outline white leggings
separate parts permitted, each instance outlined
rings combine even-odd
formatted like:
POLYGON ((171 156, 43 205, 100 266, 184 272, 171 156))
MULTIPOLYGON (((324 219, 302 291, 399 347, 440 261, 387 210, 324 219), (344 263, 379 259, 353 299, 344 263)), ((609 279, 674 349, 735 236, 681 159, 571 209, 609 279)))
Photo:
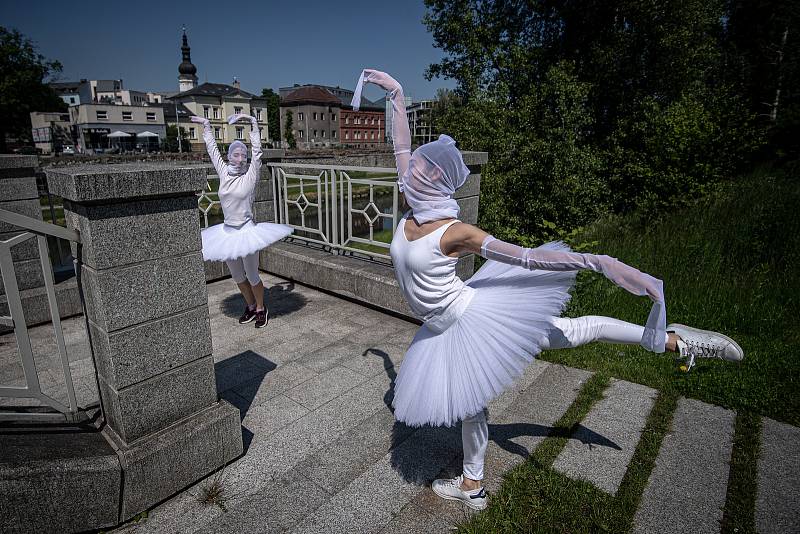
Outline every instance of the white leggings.
MULTIPOLYGON (((643 327, 612 318, 600 316, 586 316, 572 319, 559 317, 552 318, 553 328, 548 332, 548 337, 540 347, 544 350, 577 347, 595 341, 623 344, 639 344, 644 331, 643 327)), ((462 421, 463 469, 464 476, 474 480, 483 480, 484 458, 488 441, 488 427, 484 410, 462 421)))
POLYGON ((226 260, 226 264, 231 274, 233 280, 238 284, 243 283, 246 279, 253 286, 258 285, 261 281, 258 268, 259 266, 259 252, 255 252, 250 255, 232 260, 226 260))

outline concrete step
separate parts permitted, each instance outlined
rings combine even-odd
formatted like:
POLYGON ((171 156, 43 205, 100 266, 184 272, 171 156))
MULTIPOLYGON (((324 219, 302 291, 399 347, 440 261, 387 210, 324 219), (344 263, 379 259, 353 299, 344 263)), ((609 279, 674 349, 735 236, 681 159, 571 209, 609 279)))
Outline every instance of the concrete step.
POLYGON ((769 419, 763 418, 760 454, 758 462, 758 486, 755 515, 757 531, 762 534, 800 532, 800 428, 769 419))
POLYGON ((640 504, 634 519, 633 533, 665 532, 693 534, 719 532, 725 504, 734 430, 735 412, 694 400, 680 398, 673 419, 671 431, 665 436, 640 504))
POLYGON ((655 402, 657 391, 648 387, 620 380, 613 379, 610 385, 604 393, 604 397, 592 408, 555 461, 553 467, 571 478, 587 480, 602 490, 611 494, 616 494, 632 457, 649 414, 655 402))

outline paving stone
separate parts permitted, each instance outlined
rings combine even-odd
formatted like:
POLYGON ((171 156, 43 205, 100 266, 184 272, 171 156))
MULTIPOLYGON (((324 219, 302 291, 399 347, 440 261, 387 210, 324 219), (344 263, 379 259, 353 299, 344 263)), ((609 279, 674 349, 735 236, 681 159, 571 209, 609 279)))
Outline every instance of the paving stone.
POLYGON ((285 395, 310 410, 316 409, 366 380, 364 376, 344 367, 335 367, 287 391, 285 395))
POLYGON ((800 428, 778 422, 768 418, 763 418, 760 455, 758 462, 758 488, 755 515, 757 531, 762 534, 800 532, 800 428))
POLYGON ((651 475, 634 519, 633 532, 645 533, 667 531, 677 533, 719 532, 726 496, 735 416, 734 412, 695 400, 680 398, 674 415, 671 432, 665 436, 651 475))
POLYGON ((460 435, 455 428, 446 429, 425 427, 418 430, 412 436, 340 491, 314 513, 308 516, 291 532, 298 533, 313 533, 317 532, 336 533, 369 533, 382 531, 414 496, 423 491, 424 487, 419 481, 429 482, 456 453, 460 446, 460 435))
POLYGON ((318 376, 314 372, 295 362, 290 362, 279 366, 274 370, 269 372, 265 375, 241 384, 231 389, 247 403, 245 410, 260 405, 274 397, 283 393, 296 386, 318 376))
POLYGON ((328 499, 329 495, 309 480, 293 471, 272 481, 265 488, 238 502, 217 520, 198 531, 198 534, 235 534, 255 532, 262 533, 276 533, 285 532, 304 517, 313 512, 328 499))
POLYGON ((586 480, 608 493, 615 494, 624 476, 656 398, 657 391, 648 387, 620 380, 613 380, 601 399, 589 412, 553 464, 554 468, 572 478, 586 480))
POLYGON ((249 409, 243 419, 241 425, 254 434, 253 441, 264 439, 306 414, 310 411, 296 402, 283 395, 279 395, 266 402, 249 409))
POLYGON ((413 433, 414 429, 396 422, 392 413, 387 408, 376 413, 317 453, 309 456, 296 469, 331 493, 335 493, 350 483, 383 457, 392 447, 401 443, 413 433))

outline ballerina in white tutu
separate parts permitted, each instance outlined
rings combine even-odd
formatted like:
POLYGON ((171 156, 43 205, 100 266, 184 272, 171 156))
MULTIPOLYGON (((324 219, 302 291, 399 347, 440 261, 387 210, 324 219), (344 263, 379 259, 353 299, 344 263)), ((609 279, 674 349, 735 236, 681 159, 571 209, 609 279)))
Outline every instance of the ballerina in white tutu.
POLYGON ((488 428, 484 411, 489 402, 510 385, 541 350, 574 347, 595 341, 641 345, 652 352, 677 351, 692 365, 695 357, 716 357, 734 361, 742 360, 743 352, 734 341, 720 334, 666 323, 662 281, 608 256, 573 253, 562 243, 550 243, 530 250, 498 240, 480 229, 457 220, 459 206, 452 196, 470 174, 452 138, 444 135, 412 152, 401 84, 385 73, 368 69, 361 73, 352 103, 356 110, 364 82, 374 83, 389 92, 393 111, 393 137, 399 187, 411 209, 399 222, 390 249, 399 286, 412 311, 424 322, 406 353, 395 382, 394 418, 414 427, 427 424, 451 426, 462 420, 463 474, 454 479, 433 481, 432 488, 442 498, 460 501, 474 509, 484 509, 488 499, 482 487, 484 457, 488 440, 488 428), (645 328, 609 317, 589 316, 573 319, 561 317, 577 270, 594 270, 635 295, 647 296, 654 302, 645 328), (465 283, 454 274, 459 254, 477 253, 489 260, 465 283))
POLYGON ((268 311, 264 303, 264 288, 258 271, 260 250, 292 233, 292 229, 287 225, 268 223, 255 223, 252 211, 255 190, 260 174, 262 151, 258 124, 255 118, 244 114, 235 114, 228 118, 229 125, 244 119, 252 124, 250 135, 252 150, 252 161, 247 165, 248 148, 242 141, 236 140, 229 146, 227 164, 221 157, 208 119, 196 116, 191 117, 192 122, 203 124, 203 136, 209 156, 220 178, 219 197, 224 217, 224 222, 205 229, 201 232, 203 256, 205 261, 225 261, 246 302, 245 308, 238 323, 245 324, 255 320, 255 328, 264 328, 268 321, 268 311))

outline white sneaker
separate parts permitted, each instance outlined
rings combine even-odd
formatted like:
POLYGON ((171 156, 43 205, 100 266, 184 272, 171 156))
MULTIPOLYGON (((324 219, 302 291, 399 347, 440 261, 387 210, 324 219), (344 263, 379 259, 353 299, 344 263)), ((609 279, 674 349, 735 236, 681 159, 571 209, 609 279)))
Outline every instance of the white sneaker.
POLYGON ((687 358, 687 370, 693 366, 696 357, 705 358, 719 358, 727 361, 736 362, 742 361, 744 353, 740 346, 732 339, 720 333, 688 327, 680 324, 669 324, 666 332, 673 332, 679 336, 677 344, 681 357, 687 358))
POLYGON ((432 484, 432 490, 443 499, 460 501, 471 508, 477 510, 482 510, 486 508, 488 503, 488 495, 483 487, 474 490, 466 491, 462 490, 461 487, 463 480, 463 474, 453 479, 436 479, 432 484))

